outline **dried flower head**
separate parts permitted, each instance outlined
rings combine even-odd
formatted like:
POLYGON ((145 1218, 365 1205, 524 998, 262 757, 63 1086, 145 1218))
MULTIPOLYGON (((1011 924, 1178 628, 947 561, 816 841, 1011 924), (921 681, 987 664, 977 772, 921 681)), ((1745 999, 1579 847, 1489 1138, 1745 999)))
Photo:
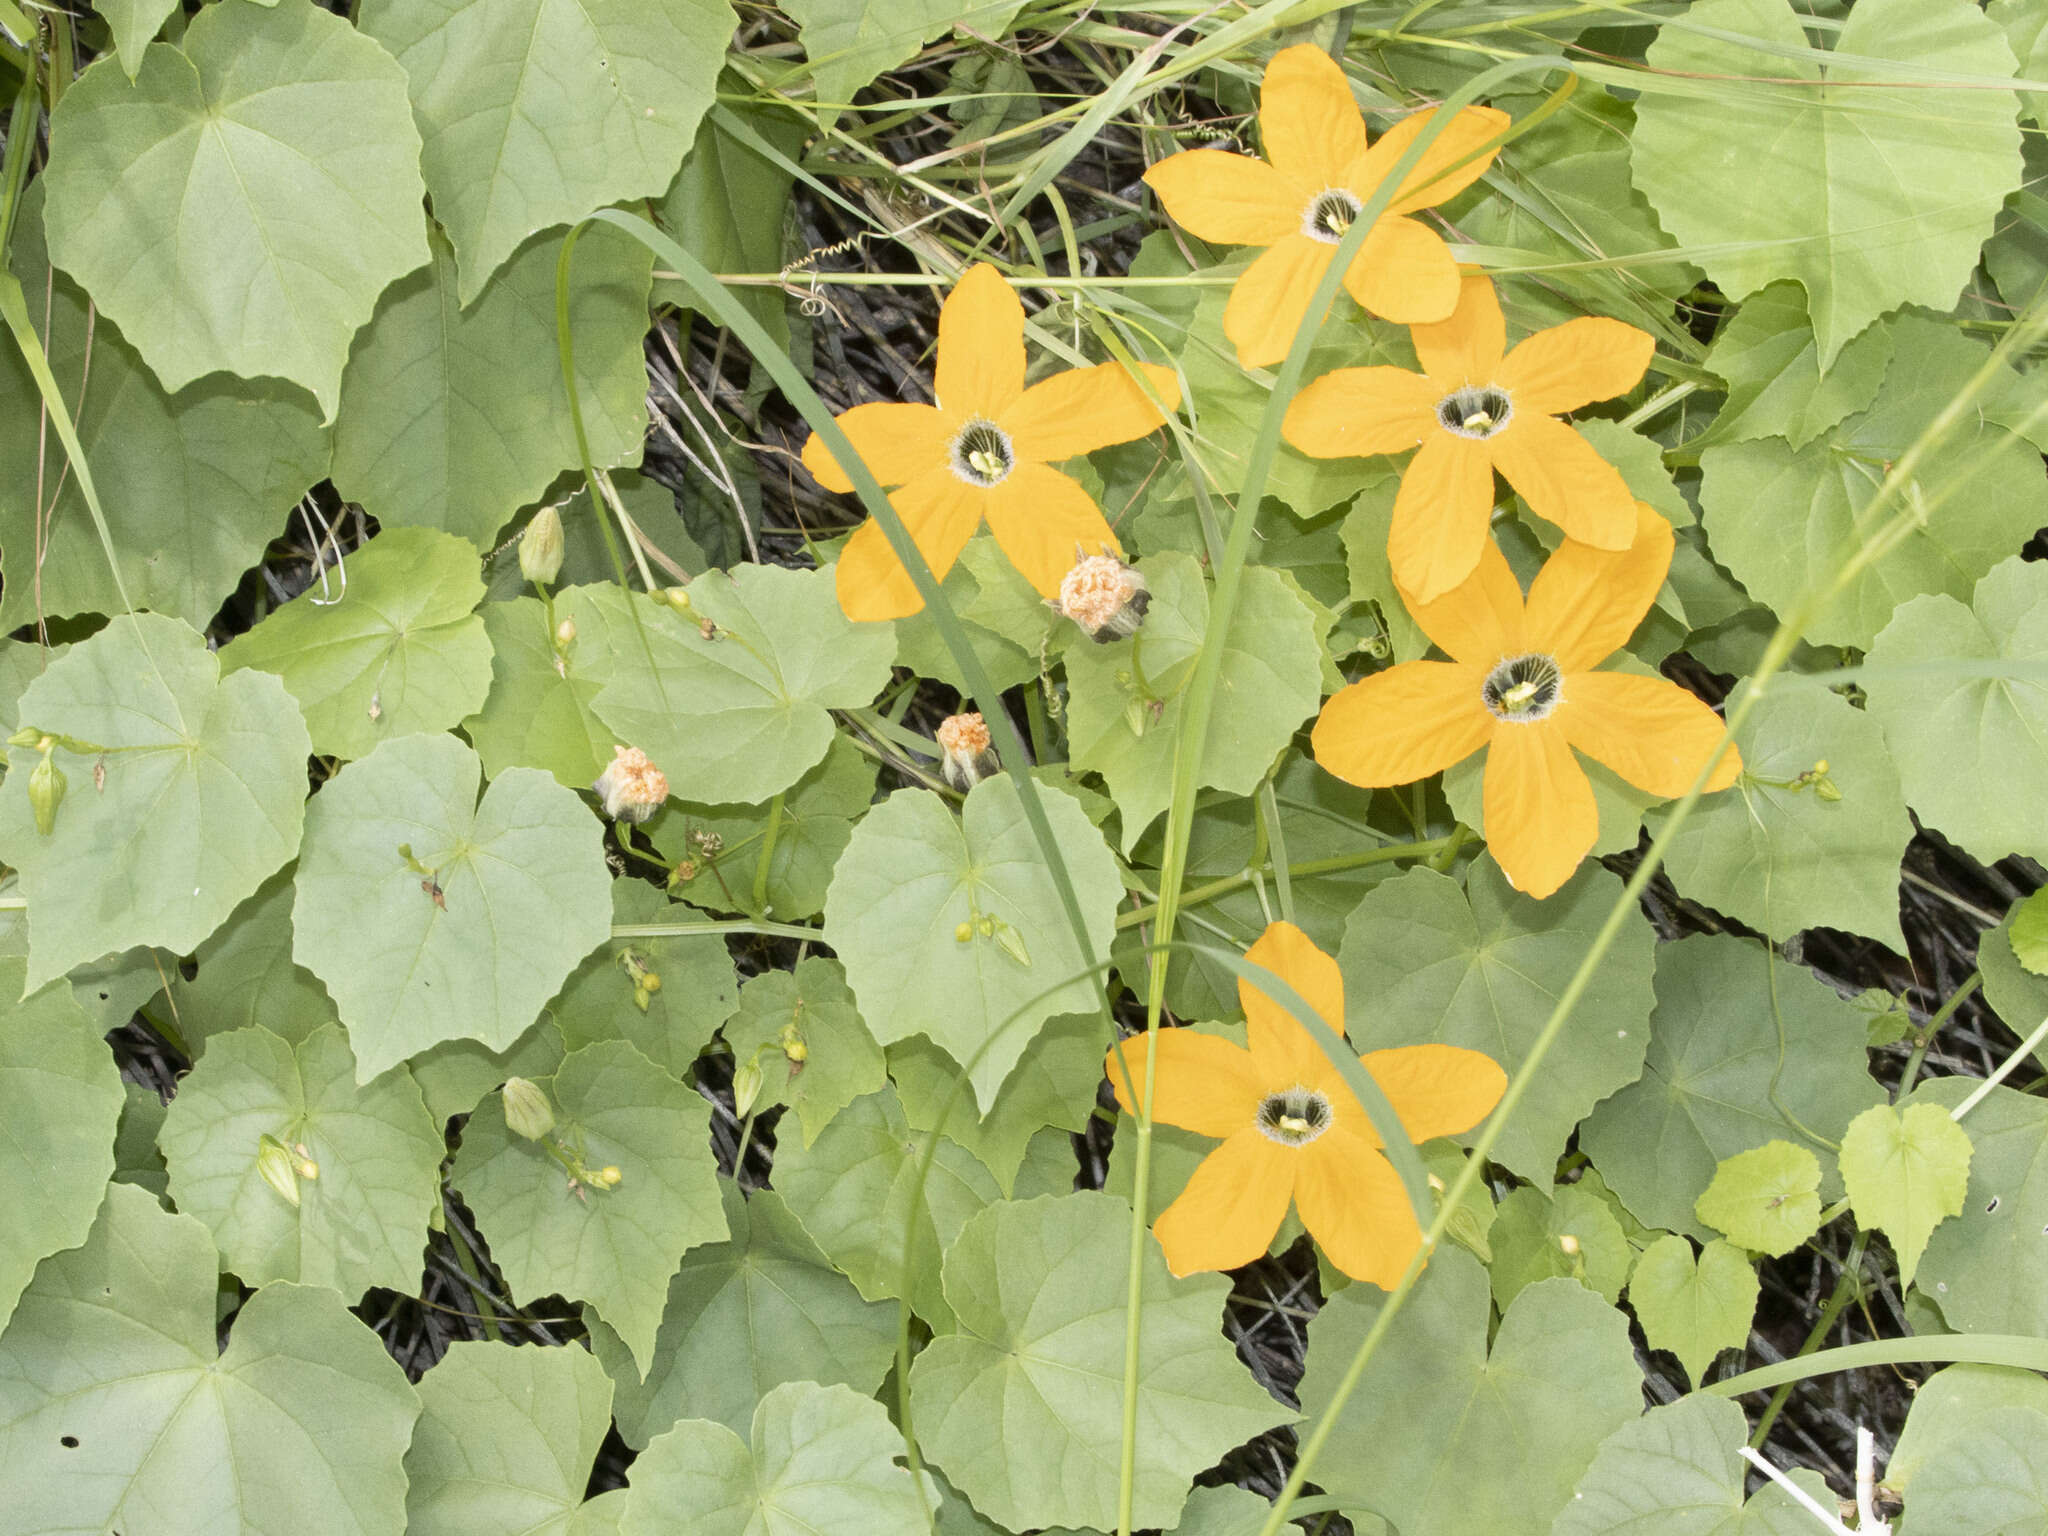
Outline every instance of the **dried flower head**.
POLYGON ((936 730, 936 739, 943 752, 942 771, 947 782, 956 789, 965 792, 977 783, 1001 770, 1000 759, 991 746, 991 736, 983 717, 979 712, 949 716, 936 730))
POLYGON ((591 786, 602 800, 605 813, 617 820, 642 823, 654 815, 668 796, 668 785, 665 777, 639 749, 615 745, 614 760, 591 786))
POLYGON ((1062 580, 1058 599, 1052 605, 1101 644, 1132 634, 1139 628, 1149 604, 1149 589, 1143 574, 1111 554, 1083 555, 1077 546, 1077 562, 1062 580))

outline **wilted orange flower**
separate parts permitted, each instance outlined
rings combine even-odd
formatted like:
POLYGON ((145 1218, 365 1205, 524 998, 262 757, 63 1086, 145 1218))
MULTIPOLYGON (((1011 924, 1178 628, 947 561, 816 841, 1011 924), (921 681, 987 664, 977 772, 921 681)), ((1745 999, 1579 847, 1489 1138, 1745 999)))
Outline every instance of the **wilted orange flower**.
MULTIPOLYGON (((1270 365, 1283 360, 1336 246, 1408 146, 1436 114, 1431 110, 1406 117, 1369 146, 1365 124, 1341 67, 1324 51, 1304 43, 1278 52, 1265 71, 1258 120, 1266 160, 1213 149, 1182 151, 1152 166, 1144 176, 1172 218, 1204 241, 1266 248, 1232 287, 1223 326, 1245 367, 1270 365)), ((1345 288, 1364 309, 1399 324, 1441 320, 1450 314, 1458 297, 1458 269, 1443 239, 1409 214, 1446 202, 1480 177, 1498 151, 1475 152, 1511 121, 1498 109, 1468 106, 1456 114, 1393 195, 1344 277, 1345 288)))
MULTIPOLYGON (((1538 898, 1550 896, 1569 877, 1597 838, 1598 820, 1591 784, 1572 752, 1575 747, 1648 793, 1671 798, 1685 792, 1723 736, 1723 722, 1708 705, 1665 678, 1591 670, 1625 643, 1653 602, 1671 562, 1674 540, 1669 523, 1639 503, 1637 538, 1626 551, 1608 552, 1567 540, 1537 574, 1526 600, 1499 549, 1488 540, 1472 577, 1429 604, 1406 600, 1415 622, 1453 660, 1404 662, 1345 687, 1327 702, 1311 735, 1316 760, 1334 775, 1365 788, 1403 785, 1440 771, 1486 747, 1482 818, 1488 846, 1514 887, 1538 898)), ((1742 766, 1732 745, 1706 786, 1713 791, 1732 785, 1742 766)))
MULTIPOLYGON (((879 402, 859 405, 835 418, 879 483, 896 489, 889 499, 936 577, 942 578, 984 518, 1004 553, 1045 598, 1055 597, 1077 543, 1113 551, 1120 547, 1095 502, 1079 483, 1048 465, 1143 436, 1164 424, 1164 416, 1120 362, 1067 370, 1026 388, 1023 305, 994 267, 977 263, 959 281, 941 308, 934 404, 879 402)), ((916 613, 923 602, 878 524, 871 520, 854 530, 837 563, 836 588, 843 610, 855 620, 884 620, 916 613)), ((805 443, 802 460, 827 490, 849 492, 853 483, 815 434, 805 443)), ((1169 367, 1141 364, 1154 392, 1172 409, 1180 403, 1179 381, 1169 367)))
POLYGON ((615 745, 613 761, 591 786, 602 800, 605 813, 618 821, 643 822, 651 818, 668 796, 668 785, 665 777, 640 749, 615 745))
POLYGON ((982 780, 1000 771, 1000 758, 993 748, 991 734, 981 713, 970 712, 946 717, 936 729, 935 739, 942 750, 942 775, 952 787, 964 793, 982 780))
MULTIPOLYGON (((1284 1006, 1242 980, 1238 993, 1246 1015, 1248 1049, 1186 1028, 1158 1031, 1154 1120, 1222 1140, 1153 1225, 1169 1266, 1176 1275, 1238 1267, 1265 1253, 1292 1203, 1332 1264, 1352 1277, 1391 1289, 1422 1239, 1415 1213, 1368 1117, 1313 1038, 1284 1006)), ((1507 1080, 1499 1065, 1475 1050, 1434 1044, 1366 1052, 1362 1063, 1387 1096, 1411 1141, 1458 1133, 1477 1125, 1501 1098, 1507 1080)), ((1337 964, 1296 927, 1285 922, 1271 924, 1245 957, 1282 978, 1340 1035, 1344 1030, 1343 984, 1337 964)), ((1148 1050, 1144 1036, 1125 1041, 1122 1053, 1141 1092, 1148 1050)), ((1121 1107, 1137 1112, 1114 1049, 1106 1066, 1121 1107)))
POLYGON ((1487 538, 1497 468, 1532 510, 1581 543, 1609 550, 1626 550, 1636 529, 1635 499, 1619 473, 1557 415, 1626 392, 1642 378, 1655 349, 1650 334, 1610 318, 1585 317, 1536 333, 1506 352, 1504 320, 1493 285, 1483 274, 1465 275, 1457 309, 1446 322, 1411 328, 1423 373, 1383 366, 1335 370, 1309 383, 1291 403, 1282 426, 1285 439, 1311 457, 1330 458, 1418 450, 1401 480, 1393 513, 1388 555, 1395 580, 1406 593, 1428 602, 1472 574, 1487 538))

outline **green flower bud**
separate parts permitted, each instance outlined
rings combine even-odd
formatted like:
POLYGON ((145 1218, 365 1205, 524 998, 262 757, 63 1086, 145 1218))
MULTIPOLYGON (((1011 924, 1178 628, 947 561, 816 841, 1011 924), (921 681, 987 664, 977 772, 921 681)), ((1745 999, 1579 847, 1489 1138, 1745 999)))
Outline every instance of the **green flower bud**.
POLYGON ((732 1085, 735 1103, 735 1113, 743 1118, 750 1113, 759 1096, 765 1081, 764 1073, 756 1060, 749 1059, 736 1069, 732 1085))
POLYGON ((554 1130, 555 1118, 545 1093, 539 1086, 527 1079, 515 1076, 507 1079, 500 1091, 507 1125, 510 1130, 525 1139, 538 1141, 554 1130))
POLYGON ((260 1137, 257 1161, 257 1170, 266 1183, 293 1207, 298 1207, 301 1202, 296 1161, 291 1151, 273 1137, 266 1134, 260 1137))
POLYGON ((540 508, 521 535, 518 549, 519 566, 523 579, 543 585, 552 585, 560 573, 565 551, 564 530, 558 510, 551 505, 540 508))
POLYGON ((6 744, 11 747, 26 748, 40 746, 44 734, 36 728, 24 726, 7 738, 6 744))
POLYGON ((38 832, 47 837, 53 830, 57 812, 66 791, 66 776, 55 765, 52 756, 46 752, 30 773, 28 792, 38 832))

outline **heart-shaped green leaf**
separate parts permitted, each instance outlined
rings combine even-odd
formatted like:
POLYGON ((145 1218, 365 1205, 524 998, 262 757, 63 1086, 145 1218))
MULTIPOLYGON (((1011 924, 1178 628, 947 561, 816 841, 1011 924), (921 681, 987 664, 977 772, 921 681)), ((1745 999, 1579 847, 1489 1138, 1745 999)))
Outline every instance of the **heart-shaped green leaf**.
POLYGON ((342 19, 305 0, 280 0, 271 7, 213 6, 194 18, 180 46, 152 44, 131 83, 111 59, 83 74, 53 115, 47 215, 51 254, 114 321, 170 391, 214 371, 289 379, 310 391, 331 419, 350 342, 386 286, 428 259, 419 136, 406 95, 406 75, 386 52, 342 19))
POLYGON ((123 616, 55 661, 23 693, 18 710, 24 725, 71 740, 56 747, 51 761, 70 783, 47 834, 38 830, 28 786, 38 755, 32 746, 9 749, 9 774, 0 789, 0 858, 16 867, 29 902, 29 987, 36 988, 82 962, 141 943, 187 954, 297 851, 305 812, 305 763, 311 747, 298 708, 276 678, 256 672, 221 677, 219 663, 196 631, 167 617, 123 616))
POLYGON ((312 801, 293 914, 295 959, 325 983, 347 1025, 362 1082, 438 1042, 465 1037, 503 1051, 526 1030, 582 957, 609 935, 610 884, 597 821, 575 796, 538 769, 508 769, 477 799, 482 770, 474 753, 450 736, 412 736, 388 742, 338 774, 312 801))

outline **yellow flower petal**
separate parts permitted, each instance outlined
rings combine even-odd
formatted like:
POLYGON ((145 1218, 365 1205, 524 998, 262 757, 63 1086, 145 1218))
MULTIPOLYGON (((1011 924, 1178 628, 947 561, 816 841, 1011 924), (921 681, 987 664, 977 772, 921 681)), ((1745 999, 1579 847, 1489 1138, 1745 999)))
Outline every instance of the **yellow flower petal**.
MULTIPOLYGON (((1563 701, 1551 718, 1573 746, 1643 790, 1669 799, 1684 794, 1725 733, 1723 720, 1705 703, 1667 679, 1610 672, 1569 673, 1564 682, 1563 701)), ((1741 769, 1740 752, 1731 746, 1705 788, 1711 791, 1731 786, 1741 769)))
MULTIPOLYGON (((1503 132, 1511 120, 1507 113, 1490 107, 1469 106, 1460 110, 1433 142, 1404 181, 1389 210, 1398 214, 1439 206, 1476 181, 1489 168, 1498 153, 1498 145, 1451 169, 1454 165, 1503 132)), ((1392 126, 1345 173, 1345 184, 1362 199, 1369 197, 1392 170, 1396 161, 1441 109, 1415 113, 1392 126)))
POLYGON ((1502 359, 1497 380, 1510 392, 1516 408, 1545 416, 1571 412, 1591 402, 1621 396, 1640 382, 1654 354, 1655 342, 1649 333, 1613 319, 1590 317, 1572 320, 1528 337, 1502 359))
POLYGON ((1451 315, 1459 298, 1460 273, 1447 245, 1437 234, 1412 219, 1388 214, 1377 222, 1345 276, 1344 285, 1355 301, 1370 312, 1395 323, 1408 324, 1442 321, 1451 315))
POLYGON ((1671 562, 1675 538, 1669 524, 1646 504, 1636 503, 1635 539, 1625 551, 1606 551, 1568 540, 1553 553, 1531 584, 1524 629, 1528 649, 1552 655, 1566 674, 1586 671, 1624 645, 1653 604, 1671 562))
POLYGON ((1491 443, 1438 429, 1430 434, 1404 474, 1395 499, 1387 553, 1393 577, 1405 596, 1426 604, 1471 577, 1487 544, 1494 489, 1491 443))
POLYGON ((1268 246, 1301 231, 1305 212, 1317 189, 1297 185, 1260 159, 1220 150, 1200 149, 1179 152, 1151 166, 1142 178, 1154 191, 1170 218, 1204 241, 1235 245, 1268 246))
POLYGON ((1120 552, 1120 545, 1095 502, 1076 481, 1040 463, 1019 462, 1005 481, 985 492, 984 515, 1003 552, 1043 597, 1057 597, 1063 575, 1074 566, 1077 543, 1089 554, 1120 552))
POLYGON ((1480 699, 1485 670, 1456 663, 1417 661, 1400 664, 1347 686, 1326 702, 1311 734, 1315 760, 1331 774, 1361 787, 1391 787, 1410 783, 1456 764, 1487 743, 1496 723, 1480 699))
MULTIPOLYGON (((1161 426, 1166 418, 1121 363, 1114 362, 1057 373, 1027 388, 997 421, 1011 436, 1016 453, 1021 460, 1055 462, 1142 437, 1161 426)), ((1182 395, 1174 369, 1156 364, 1140 364, 1155 393, 1171 407, 1177 408, 1182 395)))
MULTIPOLYGON (((1240 978, 1237 991, 1247 1019, 1247 1041, 1258 1077, 1270 1092, 1297 1084, 1350 1097, 1329 1059, 1290 1010, 1240 978)), ((1340 1036, 1344 1033, 1343 981, 1336 962, 1290 922, 1271 923, 1247 952, 1245 959, 1278 975, 1340 1036)))
POLYGON ((1296 449, 1317 458, 1333 458, 1397 453, 1418 446, 1436 427, 1434 408, 1439 392, 1425 377, 1399 368, 1382 367, 1340 368, 1311 381, 1290 403, 1283 421, 1283 436, 1296 449))
POLYGON ((1411 336, 1419 361, 1440 395, 1468 385, 1483 387, 1498 382, 1505 343, 1505 322, 1492 280, 1482 273, 1466 271, 1461 276, 1457 305, 1449 317, 1439 322, 1413 326, 1411 336))
MULTIPOLYGON (((1251 1053, 1229 1041, 1182 1028, 1162 1028, 1156 1035, 1158 1056, 1154 1086, 1154 1120, 1222 1140, 1255 1123, 1258 1106, 1267 1090, 1256 1076, 1251 1053)), ((1149 1048, 1142 1033, 1123 1041, 1123 1053, 1138 1092, 1142 1095, 1149 1048)), ((1119 1105, 1128 1113, 1137 1114, 1136 1102, 1128 1091, 1114 1048, 1105 1057, 1106 1071, 1119 1105)))
POLYGON ((1015 400, 1024 388, 1025 358, 1023 335, 1025 316, 1020 300, 995 267, 979 262, 966 272, 945 300, 940 312, 935 391, 939 407, 956 415, 994 418, 1015 400))
POLYGON ((1565 734, 1550 721, 1505 725, 1494 732, 1484 774, 1483 813, 1487 846, 1514 888, 1540 899, 1550 896, 1568 879, 1596 840, 1599 821, 1590 783, 1574 756, 1565 734))
MULTIPOLYGON (((985 492, 964 483, 945 466, 929 470, 890 496, 890 501, 937 578, 943 579, 980 521, 985 492)), ((835 586, 843 611, 854 620, 877 621, 907 616, 920 610, 924 603, 878 522, 871 519, 857 528, 842 549, 836 567, 835 586)))
POLYGON ((1236 348, 1241 365, 1248 367, 1273 366, 1284 359, 1334 249, 1295 231, 1277 241, 1251 264, 1235 283, 1225 308, 1224 331, 1236 348))
POLYGON ((1294 1176, 1294 1197, 1303 1223, 1334 1267, 1356 1279, 1391 1290, 1421 1243, 1420 1227, 1402 1184, 1386 1158, 1365 1139, 1337 1126, 1300 1150, 1294 1176))
MULTIPOLYGON (((960 422, 934 407, 916 403, 874 402, 853 407, 835 419, 878 482, 886 487, 902 485, 946 460, 947 446, 960 422)), ((826 490, 843 494, 853 491, 852 482, 816 433, 804 445, 801 460, 826 490)))
POLYGON ((1387 1096, 1411 1141, 1419 1142, 1436 1137, 1460 1134, 1478 1125, 1493 1109, 1505 1091, 1507 1076, 1499 1064, 1479 1051, 1439 1044, 1425 1044, 1367 1052, 1362 1063, 1387 1096))
POLYGON ((1347 168, 1367 151, 1365 124, 1342 68, 1326 51, 1306 43, 1280 50, 1269 63, 1263 78, 1258 124, 1266 156, 1281 173, 1316 190, 1341 184, 1347 168))
POLYGON ((1412 618, 1436 646, 1447 655, 1481 669, 1482 673, 1504 658, 1527 651, 1521 587, 1492 539, 1485 539, 1475 570, 1463 581, 1427 603, 1404 591, 1401 595, 1412 618))
POLYGON ((1234 1133, 1199 1165, 1179 1197, 1158 1216, 1153 1228, 1171 1271, 1177 1276, 1239 1267, 1263 1256, 1276 1233, 1292 1196, 1297 1153, 1248 1126, 1234 1133))
POLYGON ((1623 478, 1573 428, 1553 417, 1524 413, 1518 408, 1506 428, 1485 441, 1495 467, 1509 481, 1535 514, 1557 525, 1572 540, 1611 550, 1625 549, 1633 533, 1635 499, 1623 478))

